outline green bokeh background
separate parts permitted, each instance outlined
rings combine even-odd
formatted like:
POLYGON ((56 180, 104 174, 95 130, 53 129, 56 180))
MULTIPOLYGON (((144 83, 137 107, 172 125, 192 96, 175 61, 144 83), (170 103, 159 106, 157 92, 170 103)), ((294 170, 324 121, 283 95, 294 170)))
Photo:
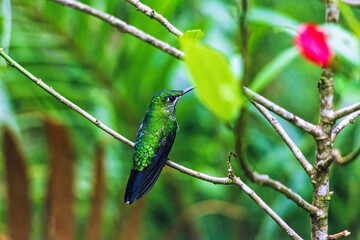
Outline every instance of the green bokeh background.
MULTIPOLYGON (((6 7, 10 0, 2 0, 1 39, 3 45, 10 39, 9 45, 3 46, 12 58, 67 98, 130 140, 134 140, 138 125, 146 111, 152 95, 161 89, 181 89, 191 85, 190 75, 182 62, 129 35, 123 34, 107 24, 95 18, 49 1, 12 0, 10 8, 6 7), (8 14, 11 9, 11 20, 8 14)), ((128 206, 123 203, 123 194, 131 165, 132 149, 114 139, 50 96, 14 69, 6 66, 4 61, 0 59, 0 118, 3 124, 8 124, 15 130, 26 156, 34 212, 33 216, 32 239, 40 239, 48 168, 47 145, 44 132, 43 117, 48 116, 54 117, 68 128, 76 153, 76 179, 75 183, 77 234, 77 239, 83 239, 89 211, 92 182, 92 161, 96 143, 101 142, 105 147, 106 195, 102 239, 123 239, 129 226, 127 220, 139 204, 128 206)), ((165 167, 156 185, 144 199, 143 217, 137 222, 139 226, 138 239, 165 239, 170 236, 169 231, 175 228, 174 239, 285 239, 289 238, 277 224, 243 192, 234 186, 220 186, 201 181, 165 167), (186 224, 180 218, 187 213, 186 224), (193 211, 198 208, 204 211, 193 211)), ((170 157, 175 162, 207 174, 221 177, 227 174, 226 160, 229 152, 234 150, 234 135, 223 121, 217 118, 201 103, 195 92, 182 98, 177 107, 177 119, 180 127, 170 157)), ((200 29, 206 34, 202 41, 221 51, 229 60, 235 75, 239 78, 242 74, 239 39, 239 11, 237 0, 174 0, 168 1, 148 0, 144 2, 167 18, 181 30, 200 29)), ((246 154, 251 165, 260 173, 265 173, 287 185, 311 203, 312 198, 312 187, 306 174, 281 139, 263 117, 250 104, 244 104, 250 111, 246 133, 246 154)), ((316 125, 318 118, 318 101, 317 82, 322 70, 297 56, 260 91, 262 95, 316 125)), ((350 239, 360 239, 360 163, 360 158, 347 166, 332 166, 330 187, 334 192, 329 214, 329 232, 334 233, 347 229, 352 232, 350 239)), ((284 33, 281 27, 276 28, 260 22, 249 20, 249 78, 253 79, 262 68, 284 50, 292 46, 292 37, 284 33)), ((272 189, 251 184, 234 160, 234 171, 300 235, 309 240, 309 216, 304 210, 272 189)), ((83 2, 115 16, 180 49, 178 40, 157 22, 136 11, 134 7, 124 1, 112 0, 102 1, 88 0, 83 2)), ((249 11, 256 8, 265 9, 265 13, 285 15, 298 22, 324 23, 325 3, 311 0, 297 1, 284 0, 274 1, 250 1, 249 11)), ((335 80, 336 96, 336 109, 360 101, 360 67, 339 58, 339 67, 335 80)), ((315 147, 313 139, 288 123, 278 119, 310 162, 314 163, 315 147)), ((360 147, 360 128, 357 123, 348 127, 339 135, 335 145, 345 154, 360 147)), ((6 234, 6 205, 4 173, 2 164, 0 170, 0 232, 6 234)), ((349 31, 348 26, 341 17, 340 25, 349 31)), ((359 17, 359 9, 353 9, 354 14, 359 17)))

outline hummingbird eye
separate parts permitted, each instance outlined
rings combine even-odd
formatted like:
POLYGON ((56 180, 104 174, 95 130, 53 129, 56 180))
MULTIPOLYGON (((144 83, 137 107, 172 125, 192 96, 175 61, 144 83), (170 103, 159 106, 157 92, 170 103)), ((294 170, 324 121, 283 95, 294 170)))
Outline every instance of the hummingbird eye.
POLYGON ((167 98, 167 102, 171 102, 175 101, 176 97, 174 96, 170 96, 167 98))

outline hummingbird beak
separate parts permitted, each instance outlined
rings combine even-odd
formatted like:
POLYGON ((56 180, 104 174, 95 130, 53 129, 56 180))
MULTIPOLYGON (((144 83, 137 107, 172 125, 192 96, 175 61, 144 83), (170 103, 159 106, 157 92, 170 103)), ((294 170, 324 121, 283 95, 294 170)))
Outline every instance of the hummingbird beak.
POLYGON ((181 96, 189 92, 195 88, 195 86, 193 86, 188 88, 187 88, 183 90, 182 89, 181 96))

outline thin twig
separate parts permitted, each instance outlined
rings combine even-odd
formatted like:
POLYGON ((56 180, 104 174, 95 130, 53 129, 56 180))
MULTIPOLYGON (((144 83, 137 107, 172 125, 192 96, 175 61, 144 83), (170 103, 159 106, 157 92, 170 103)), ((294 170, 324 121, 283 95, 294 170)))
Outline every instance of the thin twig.
POLYGON ((239 159, 242 164, 245 164, 241 167, 246 168, 245 173, 248 178, 253 182, 259 185, 263 185, 272 188, 282 194, 286 197, 291 200, 303 209, 313 215, 321 217, 322 213, 318 211, 316 207, 309 203, 305 200, 298 194, 294 192, 283 184, 282 183, 271 178, 268 175, 264 174, 260 174, 250 168, 245 161, 244 156, 240 156, 236 154, 235 157, 239 159))
POLYGON ((360 110, 356 111, 349 115, 338 124, 334 127, 331 133, 331 141, 334 142, 338 134, 349 124, 353 124, 356 117, 357 118, 360 114, 360 110))
MULTIPOLYGON (((295 231, 286 224, 264 201, 251 189, 230 171, 229 173, 231 177, 226 177, 222 178, 210 176, 206 174, 198 172, 180 165, 171 161, 167 160, 166 164, 171 167, 179 171, 202 180, 214 183, 215 184, 221 184, 225 185, 234 184, 244 191, 266 212, 283 228, 285 232, 289 234, 293 239, 303 239, 297 235, 295 231)), ((77 112, 94 124, 115 138, 119 140, 129 146, 133 148, 134 147, 134 143, 114 131, 83 110, 73 103, 62 96, 41 80, 42 79, 37 78, 21 66, 6 54, 5 54, 4 50, 0 48, 0 55, 12 66, 18 70, 36 84, 40 86, 41 88, 64 104, 77 112)))
POLYGON ((336 120, 345 116, 354 112, 358 110, 360 110, 360 102, 358 103, 356 103, 347 107, 346 107, 334 112, 334 120, 336 120))
POLYGON ((254 101, 251 101, 252 103, 268 121, 270 123, 280 136, 287 145, 296 158, 302 166, 308 175, 311 177, 314 171, 314 170, 313 166, 309 163, 301 151, 292 140, 286 132, 282 127, 275 117, 272 116, 265 107, 258 103, 254 101))
POLYGON ((144 32, 133 26, 126 23, 120 19, 108 14, 93 8, 87 5, 77 1, 73 0, 49 0, 60 4, 69 7, 88 14, 96 17, 113 26, 122 32, 127 33, 136 37, 139 39, 148 43, 164 52, 169 54, 176 58, 181 59, 183 58, 184 54, 183 52, 156 38, 144 32))
POLYGON ((340 238, 349 236, 349 235, 352 233, 347 230, 345 230, 339 233, 333 234, 328 236, 328 239, 331 240, 339 239, 340 238))
POLYGON ((140 11, 151 18, 156 20, 161 24, 171 33, 178 37, 182 36, 184 34, 180 31, 174 26, 165 18, 160 14, 159 14, 154 10, 148 6, 142 3, 138 0, 124 0, 127 2, 131 4, 136 7, 137 10, 140 11))
MULTIPOLYGON (((248 9, 248 1, 246 0, 241 0, 241 9, 240 6, 238 7, 241 11, 239 14, 239 30, 241 34, 240 37, 240 42, 239 42, 242 59, 242 65, 243 73, 241 81, 240 80, 241 87, 246 86, 248 85, 248 81, 250 80, 248 76, 248 67, 249 63, 248 58, 248 42, 249 34, 246 22, 248 9)), ((240 1, 239 4, 240 5, 240 1)))
MULTIPOLYGON (((272 179, 268 175, 264 174, 260 174, 255 171, 250 167, 246 161, 245 154, 244 155, 243 137, 244 129, 246 124, 245 117, 247 112, 246 108, 241 108, 240 113, 235 125, 234 131, 235 139, 235 145, 238 159, 242 169, 247 177, 253 182, 259 185, 263 185, 272 188, 285 196, 294 202, 299 206, 311 214, 318 215, 318 209, 313 206, 303 199, 302 197, 280 182, 272 179)), ((239 42, 241 53, 243 59, 242 63, 243 73, 241 84, 241 88, 244 88, 244 91, 248 90, 245 87, 251 79, 248 76, 248 62, 247 51, 248 31, 246 22, 246 18, 248 9, 248 0, 243 0, 239 3, 241 11, 239 14, 239 30, 241 34, 241 38, 239 42)), ((249 90, 249 95, 252 95, 253 91, 249 90)))
POLYGON ((199 179, 216 184, 228 185, 234 183, 227 177, 216 177, 210 176, 206 174, 190 169, 181 165, 169 160, 167 160, 166 164, 171 167, 181 172, 199 179))
POLYGON ((334 149, 332 152, 332 154, 337 164, 338 163, 340 165, 345 165, 352 162, 352 161, 356 160, 357 157, 360 156, 360 148, 352 152, 344 157, 342 157, 340 151, 338 149, 334 149))
POLYGON ((228 164, 229 178, 234 182, 232 183, 236 185, 252 198, 273 220, 291 237, 294 239, 302 239, 291 227, 287 225, 287 223, 278 216, 261 198, 248 186, 242 181, 239 177, 235 176, 230 163, 231 155, 235 155, 232 152, 229 156, 228 160, 228 164))
POLYGON ((295 231, 288 226, 286 222, 279 217, 259 196, 243 182, 242 182, 240 178, 239 178, 235 176, 233 178, 234 184, 235 184, 244 191, 262 208, 270 217, 274 219, 275 222, 286 231, 287 234, 294 239, 302 239, 295 231))
POLYGON ((306 121, 274 103, 262 96, 245 87, 243 87, 243 91, 245 95, 248 99, 256 102, 260 104, 269 110, 273 112, 286 120, 291 123, 303 130, 314 136, 319 136, 320 134, 318 128, 314 125, 306 121))
POLYGON ((49 86, 40 79, 36 77, 25 69, 15 61, 11 57, 6 54, 2 48, 0 48, 0 54, 9 64, 11 66, 15 68, 44 90, 54 97, 60 102, 64 104, 74 110, 104 131, 110 134, 110 135, 131 147, 134 147, 134 143, 129 140, 123 136, 113 130, 85 111, 78 106, 67 99, 54 90, 53 88, 49 86))

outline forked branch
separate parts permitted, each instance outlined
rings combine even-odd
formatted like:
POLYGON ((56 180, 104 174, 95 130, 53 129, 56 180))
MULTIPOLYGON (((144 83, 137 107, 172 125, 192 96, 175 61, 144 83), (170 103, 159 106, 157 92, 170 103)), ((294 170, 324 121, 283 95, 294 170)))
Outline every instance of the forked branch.
MULTIPOLYGON (((175 163, 167 160, 166 164, 171 167, 179 171, 202 180, 210 182, 217 184, 221 184, 225 185, 232 184, 236 185, 245 192, 271 217, 276 221, 281 228, 294 239, 298 240, 302 239, 299 235, 280 218, 258 195, 237 177, 229 172, 229 176, 224 178, 215 177, 202 173, 198 172, 175 163)), ((98 120, 76 105, 61 95, 57 92, 51 87, 44 83, 41 79, 36 77, 29 72, 7 55, 1 47, 0 49, 0 54, 9 64, 11 66, 15 68, 36 84, 40 86, 41 88, 64 104, 77 112, 91 122, 115 138, 119 140, 129 146, 134 148, 134 143, 103 124, 98 120)), ((229 162, 230 165, 230 159, 229 162)))
POLYGON ((331 133, 331 141, 334 142, 337 136, 345 127, 351 123, 352 124, 353 124, 355 119, 360 115, 360 110, 354 112, 346 117, 346 118, 342 120, 339 124, 334 127, 331 133))
POLYGON ((254 183, 259 185, 263 185, 271 188, 277 191, 282 194, 286 197, 291 200, 304 210, 315 216, 321 216, 321 213, 319 213, 317 208, 312 205, 305 200, 298 194, 294 192, 289 188, 282 183, 271 178, 265 174, 260 174, 253 170, 249 164, 247 163, 246 158, 244 153, 245 149, 245 146, 243 146, 243 138, 242 140, 243 129, 246 123, 245 124, 244 116, 245 112, 243 111, 238 119, 235 129, 235 134, 236 144, 235 142, 236 150, 236 156, 238 159, 242 169, 247 177, 254 183))
POLYGON ((49 0, 58 3, 64 6, 66 6, 96 17, 113 26, 122 32, 127 33, 134 36, 139 39, 148 43, 164 52, 168 53, 174 57, 179 59, 183 58, 184 54, 183 52, 156 38, 148 34, 133 26, 128 24, 120 19, 91 7, 78 1, 72 0, 49 0))
POLYGON ((314 170, 313 166, 309 163, 301 151, 293 141, 282 127, 275 117, 272 116, 265 107, 261 105, 254 101, 251 101, 254 106, 258 109, 260 113, 264 116, 277 132, 283 140, 287 145, 296 158, 302 166, 308 175, 311 177, 314 171, 314 170))
POLYGON ((305 131, 314 136, 318 136, 320 134, 318 128, 314 125, 306 121, 274 103, 262 96, 245 87, 243 87, 243 91, 246 97, 250 100, 260 104, 266 108, 299 128, 305 131))
POLYGON ((148 6, 142 3, 138 0, 124 0, 127 2, 131 4, 139 11, 140 11, 151 18, 156 20, 166 28, 171 33, 178 37, 182 36, 184 34, 180 31, 174 26, 165 18, 160 14, 159 14, 148 6))

